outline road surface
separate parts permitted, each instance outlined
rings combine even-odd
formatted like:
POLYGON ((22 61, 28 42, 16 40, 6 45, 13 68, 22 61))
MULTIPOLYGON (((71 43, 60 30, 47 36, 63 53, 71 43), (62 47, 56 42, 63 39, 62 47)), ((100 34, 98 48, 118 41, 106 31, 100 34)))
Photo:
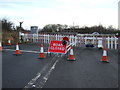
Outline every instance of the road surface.
MULTIPOLYGON (((87 48, 73 47, 74 53, 74 55, 76 59, 76 61, 66 61, 69 56, 69 52, 68 51, 68 55, 63 55, 55 54, 49 55, 45 54, 46 58, 44 59, 38 59, 39 55, 40 48, 40 44, 38 43, 31 43, 29 44, 23 44, 19 45, 22 55, 17 56, 13 55, 15 49, 15 45, 9 46, 4 46, 3 49, 4 49, 2 53, 2 68, 3 72, 2 81, 3 88, 31 88, 35 83, 36 88, 118 88, 118 54, 117 50, 107 50, 109 63, 104 63, 100 62, 101 58, 102 58, 103 50, 102 50, 95 48, 87 48)), ((48 47, 45 43, 44 47, 44 51, 47 52, 48 47)))

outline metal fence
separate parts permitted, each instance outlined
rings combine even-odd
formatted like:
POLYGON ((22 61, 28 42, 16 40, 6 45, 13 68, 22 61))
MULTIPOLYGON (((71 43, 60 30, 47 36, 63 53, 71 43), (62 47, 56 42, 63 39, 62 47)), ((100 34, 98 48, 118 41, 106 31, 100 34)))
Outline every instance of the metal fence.
POLYGON ((114 35, 93 35, 89 34, 85 35, 86 34, 74 35, 67 35, 53 34, 24 34, 23 38, 25 42, 26 41, 33 42, 48 43, 49 44, 51 40, 59 40, 61 41, 65 36, 69 38, 69 43, 73 43, 76 45, 74 46, 81 47, 85 47, 86 44, 90 43, 94 44, 95 47, 97 47, 98 43, 98 41, 102 40, 103 47, 104 46, 106 46, 106 48, 111 49, 118 49, 118 38, 114 35))

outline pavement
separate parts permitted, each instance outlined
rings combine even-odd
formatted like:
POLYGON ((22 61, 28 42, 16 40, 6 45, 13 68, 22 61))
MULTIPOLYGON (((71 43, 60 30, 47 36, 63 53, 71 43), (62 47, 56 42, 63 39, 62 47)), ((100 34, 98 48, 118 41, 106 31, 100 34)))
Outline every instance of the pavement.
MULTIPOLYGON (((95 48, 87 48, 73 47, 74 53, 74 55, 76 59, 76 61, 66 61, 69 56, 69 51, 67 55, 54 54, 50 55, 45 54, 46 58, 42 59, 38 59, 39 55, 39 53, 29 52, 20 52, 23 54, 18 56, 13 55, 15 49, 15 45, 11 45, 13 46, 3 46, 2 57, 2 82, 3 88, 30 88, 35 84, 36 89, 37 88, 118 88, 118 51, 113 49, 111 49, 107 50, 109 63, 104 63, 100 62, 101 58, 102 58, 103 50, 102 50, 95 48)), ((28 44, 23 44, 19 45, 21 50, 31 51, 35 51, 39 52, 40 50, 40 43, 30 43, 28 44)), ((44 51, 47 52, 48 46, 47 44, 44 44, 44 51)))

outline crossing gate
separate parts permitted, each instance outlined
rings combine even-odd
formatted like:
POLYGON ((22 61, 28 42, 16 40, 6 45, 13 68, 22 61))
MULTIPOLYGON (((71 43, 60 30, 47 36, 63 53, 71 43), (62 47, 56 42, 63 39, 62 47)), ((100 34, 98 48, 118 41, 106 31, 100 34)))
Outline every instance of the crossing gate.
POLYGON ((102 45, 109 49, 118 49, 118 38, 113 34, 103 34, 99 35, 87 34, 71 35, 67 35, 55 34, 24 34, 24 41, 35 42, 37 42, 49 44, 51 40, 55 40, 62 41, 63 37, 68 37, 69 39, 69 43, 74 43, 76 47, 85 47, 86 44, 90 43, 94 45, 96 47, 98 46, 98 42, 101 40, 102 41, 102 45))

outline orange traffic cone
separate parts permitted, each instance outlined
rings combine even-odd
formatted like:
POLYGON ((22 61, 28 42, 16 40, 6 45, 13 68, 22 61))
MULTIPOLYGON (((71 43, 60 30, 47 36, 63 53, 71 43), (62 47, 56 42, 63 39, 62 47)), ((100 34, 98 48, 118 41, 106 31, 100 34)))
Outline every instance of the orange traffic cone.
POLYGON ((11 42, 9 38, 8 41, 8 45, 11 45, 11 42))
POLYGON ((16 43, 16 51, 14 55, 21 55, 19 48, 18 43, 16 43))
POLYGON ((41 47, 39 57, 39 59, 41 59, 45 58, 44 54, 43 45, 42 43, 40 46, 41 47))
POLYGON ((105 47, 104 49, 102 59, 101 61, 104 62, 108 63, 109 62, 107 56, 107 51, 105 47))
POLYGON ((0 51, 2 51, 2 46, 0 41, 0 51))
POLYGON ((74 55, 73 52, 73 48, 74 47, 70 46, 70 55, 68 59, 66 60, 71 61, 75 61, 74 55))

